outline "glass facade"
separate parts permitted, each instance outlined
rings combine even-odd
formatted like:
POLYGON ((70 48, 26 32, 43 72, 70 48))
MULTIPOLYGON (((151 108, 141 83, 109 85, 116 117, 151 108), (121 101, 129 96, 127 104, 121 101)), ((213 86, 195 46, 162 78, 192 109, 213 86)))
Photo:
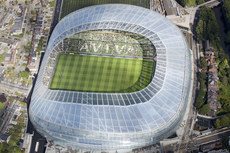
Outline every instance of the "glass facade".
POLYGON ((67 147, 86 150, 97 151, 110 151, 132 149, 150 145, 168 137, 175 132, 182 118, 189 99, 192 76, 192 57, 186 41, 180 30, 172 23, 164 17, 154 12, 144 8, 130 5, 118 4, 106 4, 93 6, 81 9, 70 14, 63 18, 55 28, 50 38, 37 79, 31 101, 29 112, 31 121, 37 130, 49 140, 53 140, 57 144, 67 147), (93 30, 102 30, 100 29, 118 30, 125 31, 142 35, 149 39, 154 45, 156 49, 156 65, 155 74, 150 84, 145 88, 139 91, 130 93, 99 93, 70 91, 58 90, 50 90, 48 86, 51 75, 55 68, 55 62, 56 56, 63 50, 57 46, 65 39, 77 33, 93 30))

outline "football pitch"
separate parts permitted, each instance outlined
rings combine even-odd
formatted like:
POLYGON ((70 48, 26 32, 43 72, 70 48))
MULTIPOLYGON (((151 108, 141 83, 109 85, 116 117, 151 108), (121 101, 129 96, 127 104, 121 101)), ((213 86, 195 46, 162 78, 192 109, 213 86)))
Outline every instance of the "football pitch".
MULTIPOLYGON (((131 87, 138 82, 141 74, 142 68, 143 60, 139 59, 116 58, 114 57, 92 56, 87 55, 71 54, 60 54, 52 80, 50 86, 51 89, 62 90, 82 91, 87 92, 106 92, 113 93, 118 92, 116 93, 122 92, 127 89, 131 87)), ((152 70, 149 71, 152 72, 152 70)))

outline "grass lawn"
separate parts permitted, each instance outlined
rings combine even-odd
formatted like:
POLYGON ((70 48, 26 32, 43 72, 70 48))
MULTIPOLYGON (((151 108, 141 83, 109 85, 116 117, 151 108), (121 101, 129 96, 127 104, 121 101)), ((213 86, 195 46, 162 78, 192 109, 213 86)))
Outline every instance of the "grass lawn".
POLYGON ((77 91, 102 92, 121 92, 125 89, 129 88, 133 85, 139 80, 142 69, 143 60, 137 59, 131 59, 110 57, 94 56, 83 55, 73 54, 75 55, 67 54, 60 54, 54 75, 51 82, 50 87, 52 89, 70 90, 77 91))
POLYGON ((61 14, 61 18, 62 18, 72 12, 79 9, 89 6, 101 4, 115 3, 128 4, 135 5, 147 8, 151 7, 150 6, 150 0, 64 0, 63 3, 61 14))
POLYGON ((196 0, 188 0, 186 4, 187 7, 190 7, 196 5, 196 0))
POLYGON ((6 103, 7 102, 2 103, 1 101, 0 104, 0 112, 4 106, 6 103))

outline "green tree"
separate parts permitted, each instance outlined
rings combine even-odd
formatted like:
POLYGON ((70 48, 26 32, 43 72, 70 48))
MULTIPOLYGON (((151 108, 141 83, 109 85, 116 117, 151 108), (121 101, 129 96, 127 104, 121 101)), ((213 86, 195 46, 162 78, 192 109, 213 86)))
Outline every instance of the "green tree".
POLYGON ((205 115, 209 113, 210 112, 210 108, 209 104, 204 104, 206 105, 203 105, 199 111, 200 114, 205 115))
POLYGON ((196 30, 197 36, 197 40, 202 41, 209 40, 213 41, 217 39, 218 37, 218 26, 214 12, 210 9, 212 8, 204 7, 203 7, 200 12, 199 17, 198 26, 197 24, 196 30))
POLYGON ((0 102, 2 103, 6 102, 7 99, 6 98, 4 95, 0 95, 0 102))
POLYGON ((20 73, 20 77, 24 78, 28 78, 29 76, 29 72, 27 71, 21 71, 20 73))
POLYGON ((30 52, 31 46, 31 41, 28 41, 27 45, 25 46, 24 47, 25 50, 28 54, 30 52))
POLYGON ((230 120, 229 115, 230 114, 226 115, 222 117, 221 116, 219 123, 220 121, 220 127, 226 127, 230 125, 230 120))
POLYGON ((207 91, 206 82, 206 80, 201 80, 200 83, 200 90, 207 91))
POLYGON ((7 143, 5 142, 4 142, 0 144, 0 152, 3 153, 8 153, 14 151, 12 150, 11 149, 7 143))
POLYGON ((185 6, 187 2, 187 0, 177 0, 177 1, 180 5, 185 6))
POLYGON ((208 65, 206 59, 203 57, 201 57, 199 61, 199 67, 203 69, 206 69, 208 65))
POLYGON ((35 10, 31 10, 31 14, 34 15, 36 14, 36 11, 35 10))
POLYGON ((225 42, 229 44, 230 44, 230 31, 228 31, 226 37, 225 38, 225 42))
POLYGON ((196 102, 195 103, 195 107, 199 109, 200 108, 202 107, 205 101, 205 97, 204 99, 205 95, 205 91, 202 89, 200 89, 197 94, 196 102))
POLYGON ((54 7, 55 3, 55 1, 51 1, 50 3, 49 1, 50 7, 54 7))
POLYGON ((26 31, 26 34, 29 35, 32 33, 30 31, 26 31))
POLYGON ((206 80, 206 76, 207 78, 206 73, 207 72, 201 71, 203 72, 199 72, 199 78, 198 76, 199 81, 206 80))
POLYGON ((228 77, 226 76, 224 76, 220 78, 220 81, 224 84, 228 84, 228 77))
POLYGON ((13 128, 11 128, 9 132, 10 136, 11 136, 8 144, 4 142, 0 144, 0 152, 3 153, 20 153, 22 152, 18 145, 17 144, 18 140, 19 141, 21 137, 21 131, 23 127, 24 126, 17 124, 19 125, 13 125, 12 124, 13 128))
POLYGON ((5 59, 6 53, 2 53, 1 55, 0 53, 0 63, 2 63, 5 59))
POLYGON ((216 128, 220 128, 221 127, 221 123, 220 119, 216 119, 215 124, 216 128))
POLYGON ((203 103, 204 105, 204 100, 200 98, 197 98, 195 105, 196 108, 198 108, 202 107, 203 103))
POLYGON ((229 67, 228 61, 229 60, 225 59, 221 62, 220 62, 219 66, 218 66, 220 70, 222 70, 229 67))
POLYGON ((226 19, 228 26, 229 29, 230 25, 230 1, 228 0, 223 0, 222 3, 223 1, 222 6, 223 10, 225 19, 226 19))
POLYGON ((42 39, 42 37, 39 41, 37 48, 37 52, 40 53, 42 51, 43 43, 44 43, 42 39))
MULTIPOLYGON (((230 85, 228 84, 223 84, 221 85, 220 86, 220 91, 218 93, 218 100, 224 108, 228 106, 230 106, 230 94, 229 93, 230 89, 230 85)), ((230 111, 229 109, 228 111, 230 111)))
POLYGON ((197 28, 196 26, 197 40, 200 41, 204 41, 206 36, 205 35, 204 30, 206 26, 206 24, 203 20, 199 20, 198 23, 197 28))
POLYGON ((196 0, 197 5, 203 4, 205 1, 203 0, 196 0))

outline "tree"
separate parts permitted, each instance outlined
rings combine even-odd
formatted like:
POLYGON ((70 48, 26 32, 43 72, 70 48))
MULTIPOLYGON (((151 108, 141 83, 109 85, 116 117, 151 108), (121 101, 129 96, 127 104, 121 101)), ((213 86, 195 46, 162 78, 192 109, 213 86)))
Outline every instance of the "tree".
POLYGON ((51 1, 50 3, 49 1, 50 7, 54 7, 55 3, 55 1, 51 1))
MULTIPOLYGON (((0 152, 3 153, 9 153, 10 151, 9 145, 5 142, 4 142, 0 144, 0 152)), ((11 151, 12 151, 12 150, 11 149, 11 151)))
POLYGON ((34 15, 36 14, 36 11, 35 10, 31 10, 31 14, 34 15))
POLYGON ((204 105, 204 100, 203 99, 199 99, 197 98, 195 105, 196 108, 198 108, 202 107, 203 103, 204 105))
POLYGON ((29 35, 32 33, 30 31, 26 31, 26 34, 29 35))
POLYGON ((42 50, 42 47, 44 42, 43 41, 41 37, 40 39, 36 50, 39 54, 42 50))
POLYGON ((220 128, 221 127, 221 123, 220 119, 216 119, 215 124, 216 128, 220 128))
POLYGON ((217 39, 218 37, 218 26, 214 12, 209 8, 207 7, 203 7, 200 12, 199 17, 198 25, 197 26, 196 30, 197 36, 197 40, 202 41, 208 40, 213 41, 217 39))
POLYGON ((188 0, 177 0, 178 3, 184 7, 186 5, 187 1, 188 0))
POLYGON ((229 28, 230 26, 230 1, 228 0, 223 0, 222 3, 223 1, 222 6, 223 10, 225 19, 226 19, 228 26, 229 28))
POLYGON ((203 0, 196 0, 197 5, 203 4, 205 1, 203 0))
POLYGON ((200 20, 199 20, 196 28, 197 38, 198 41, 204 41, 205 40, 204 31, 205 26, 206 28, 206 23, 204 21, 200 20))
POLYGON ((26 66, 25 71, 30 72, 30 71, 28 67, 27 68, 26 66))
POLYGON ((229 136, 226 135, 222 137, 222 144, 224 149, 226 149, 230 150, 229 141, 229 136))
POLYGON ((227 76, 223 76, 220 80, 223 84, 228 84, 228 80, 227 76))
POLYGON ((229 60, 225 59, 221 62, 220 63, 218 67, 221 71, 222 70, 229 67, 228 62, 228 61, 229 60))
POLYGON ((228 31, 226 37, 225 38, 225 42, 229 44, 230 42, 230 31, 228 31))
POLYGON ((20 77, 24 78, 28 78, 29 76, 29 72, 27 71, 21 71, 20 73, 20 77))
POLYGON ((0 53, 0 63, 2 63, 5 59, 6 53, 2 53, 1 55, 0 53))
POLYGON ((220 87, 220 89, 218 93, 218 97, 217 99, 220 103, 222 107, 220 111, 218 111, 218 115, 222 115, 228 113, 230 113, 230 93, 229 95, 230 88, 230 84, 221 84, 220 87))
POLYGON ((226 127, 230 125, 230 120, 229 115, 230 114, 226 115, 220 118, 220 126, 222 127, 226 127))
POLYGON ((204 104, 206 105, 203 105, 199 111, 200 114, 205 115, 209 113, 210 112, 210 108, 209 104, 204 104))
POLYGON ((199 61, 199 67, 205 69, 206 69, 208 65, 206 59, 203 57, 201 57, 199 61))
POLYGON ((199 81, 206 80, 206 76, 207 78, 206 73, 207 72, 201 71, 203 72, 199 72, 199 78, 198 76, 199 81))
POLYGON ((6 98, 4 95, 0 95, 0 102, 3 102, 1 103, 6 102, 7 99, 6 98))
POLYGON ((30 52, 31 46, 31 41, 28 41, 27 45, 25 46, 24 47, 25 50, 28 54, 30 52))
POLYGON ((201 80, 200 83, 200 90, 207 91, 206 82, 206 80, 201 80))
POLYGON ((200 108, 202 107, 205 101, 204 97, 205 95, 205 91, 201 89, 200 89, 197 94, 196 103, 195 102, 195 107, 199 109, 200 108))

